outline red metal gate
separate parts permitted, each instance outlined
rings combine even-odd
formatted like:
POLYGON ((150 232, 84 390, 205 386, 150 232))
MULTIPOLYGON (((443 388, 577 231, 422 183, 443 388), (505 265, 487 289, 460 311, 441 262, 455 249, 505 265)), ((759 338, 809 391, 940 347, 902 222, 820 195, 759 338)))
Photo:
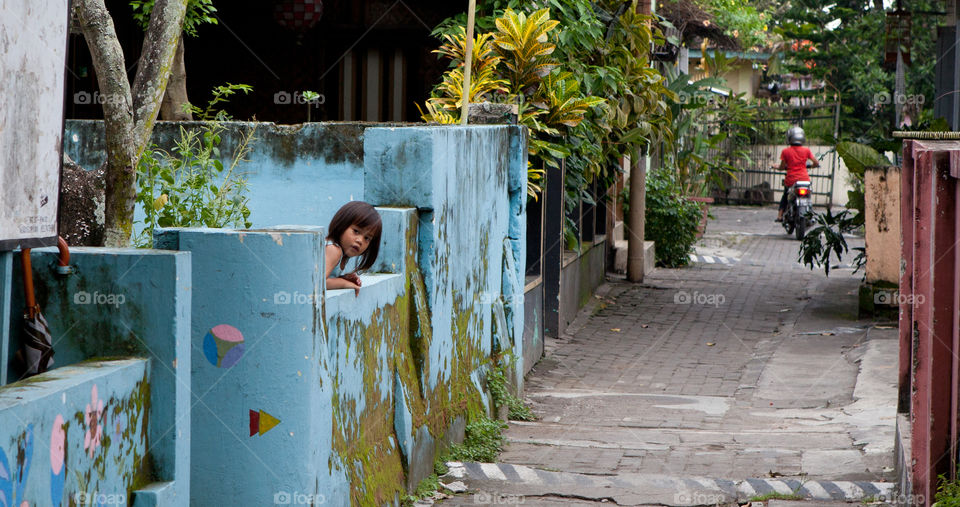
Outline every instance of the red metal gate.
POLYGON ((910 410, 912 461, 908 465, 913 491, 902 493, 911 494, 918 504, 931 505, 935 495, 938 475, 956 478, 958 431, 958 386, 960 378, 960 336, 958 332, 960 301, 960 250, 956 247, 960 239, 960 184, 960 141, 905 140, 904 144, 901 189, 902 256, 903 260, 900 283, 900 360, 899 371, 901 411, 910 410))

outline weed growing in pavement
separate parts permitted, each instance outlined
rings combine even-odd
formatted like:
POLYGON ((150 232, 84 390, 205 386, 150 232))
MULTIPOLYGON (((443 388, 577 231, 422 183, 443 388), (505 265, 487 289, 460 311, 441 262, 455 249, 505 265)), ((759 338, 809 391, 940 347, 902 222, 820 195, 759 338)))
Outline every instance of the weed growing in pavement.
POLYGON ((507 427, 506 423, 484 417, 467 424, 465 431, 465 437, 462 444, 455 444, 449 449, 446 461, 462 461, 491 463, 496 461, 498 454, 502 451, 505 440, 502 434, 503 429, 507 427))
POLYGON ((445 459, 438 456, 434 463, 434 473, 422 480, 412 494, 407 495, 401 499, 401 506, 406 507, 414 505, 418 500, 435 497, 440 487, 439 477, 448 473, 448 468, 445 464, 445 459))
POLYGON ((785 494, 776 492, 772 492, 762 495, 754 496, 749 499, 749 502, 765 502, 769 500, 802 500, 805 498, 801 495, 795 493, 789 494, 785 494))
POLYGON ((511 420, 532 421, 536 420, 536 417, 530 409, 518 398, 509 392, 506 385, 506 378, 502 365, 494 365, 490 369, 487 375, 487 386, 493 400, 495 414, 503 405, 508 408, 508 418, 511 420))
POLYGON ((440 486, 439 480, 437 474, 431 474, 431 475, 423 479, 418 485, 415 491, 411 494, 407 495, 401 499, 401 505, 404 507, 408 507, 413 505, 419 500, 434 497, 440 486))
MULTIPOLYGON (((402 498, 402 505, 411 506, 419 500, 435 497, 440 485, 439 477, 448 473, 446 461, 495 462, 505 443, 502 433, 507 426, 504 422, 483 415, 466 425, 464 441, 460 444, 454 444, 441 456, 437 457, 434 463, 434 473, 421 481, 414 492, 402 498)), ((487 386, 493 400, 495 412, 501 406, 508 407, 510 420, 536 420, 534 414, 515 396, 510 393, 506 386, 506 377, 502 366, 494 364, 488 369, 487 386)))

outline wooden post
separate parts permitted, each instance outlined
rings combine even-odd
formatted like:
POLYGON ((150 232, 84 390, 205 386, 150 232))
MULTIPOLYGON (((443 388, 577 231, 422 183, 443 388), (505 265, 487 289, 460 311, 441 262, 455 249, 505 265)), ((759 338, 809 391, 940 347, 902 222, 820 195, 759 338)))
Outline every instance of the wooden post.
POLYGON ((464 87, 462 98, 461 125, 467 125, 471 83, 472 59, 474 31, 476 0, 469 0, 468 11, 468 19, 466 32, 463 79, 464 87))
POLYGON ((639 154, 631 159, 630 186, 630 212, 625 230, 628 236, 628 246, 627 279, 632 282, 642 282, 644 275, 644 246, 645 224, 645 198, 646 158, 643 154, 639 154))

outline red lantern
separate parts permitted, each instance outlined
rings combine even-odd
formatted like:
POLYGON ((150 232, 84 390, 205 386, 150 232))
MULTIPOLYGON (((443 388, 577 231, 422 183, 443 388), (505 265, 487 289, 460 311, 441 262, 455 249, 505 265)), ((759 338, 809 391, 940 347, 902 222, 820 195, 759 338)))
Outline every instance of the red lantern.
POLYGON ((274 17, 279 24, 289 29, 301 32, 311 29, 320 19, 323 13, 323 5, 322 0, 284 0, 277 4, 274 10, 274 17))
POLYGON ((897 9, 886 14, 885 51, 885 57, 884 64, 887 68, 892 69, 896 67, 898 49, 900 52, 905 65, 911 65, 911 13, 901 9, 898 2, 897 9))

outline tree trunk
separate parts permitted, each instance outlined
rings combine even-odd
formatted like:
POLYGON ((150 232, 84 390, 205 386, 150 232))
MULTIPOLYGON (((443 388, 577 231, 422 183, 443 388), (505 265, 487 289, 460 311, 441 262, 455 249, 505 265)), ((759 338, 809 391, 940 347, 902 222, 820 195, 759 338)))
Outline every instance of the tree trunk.
POLYGON ((630 194, 629 215, 627 223, 628 239, 628 255, 627 278, 629 282, 642 282, 644 278, 645 253, 644 248, 645 224, 645 195, 646 173, 646 159, 645 154, 638 151, 631 157, 630 184, 630 194))
POLYGON ((187 0, 157 0, 151 15, 135 80, 132 90, 127 78, 123 53, 111 17, 102 0, 77 0, 75 4, 78 18, 93 60, 102 99, 106 137, 107 158, 106 163, 105 227, 104 242, 106 246, 128 246, 132 237, 137 162, 150 137, 162 101, 176 48, 181 36, 187 0))
POLYGON ((193 120, 192 114, 188 111, 184 111, 184 105, 189 103, 186 86, 186 72, 184 60, 184 39, 181 38, 176 51, 170 76, 163 102, 161 106, 160 114, 161 120, 172 121, 188 121, 193 120))

